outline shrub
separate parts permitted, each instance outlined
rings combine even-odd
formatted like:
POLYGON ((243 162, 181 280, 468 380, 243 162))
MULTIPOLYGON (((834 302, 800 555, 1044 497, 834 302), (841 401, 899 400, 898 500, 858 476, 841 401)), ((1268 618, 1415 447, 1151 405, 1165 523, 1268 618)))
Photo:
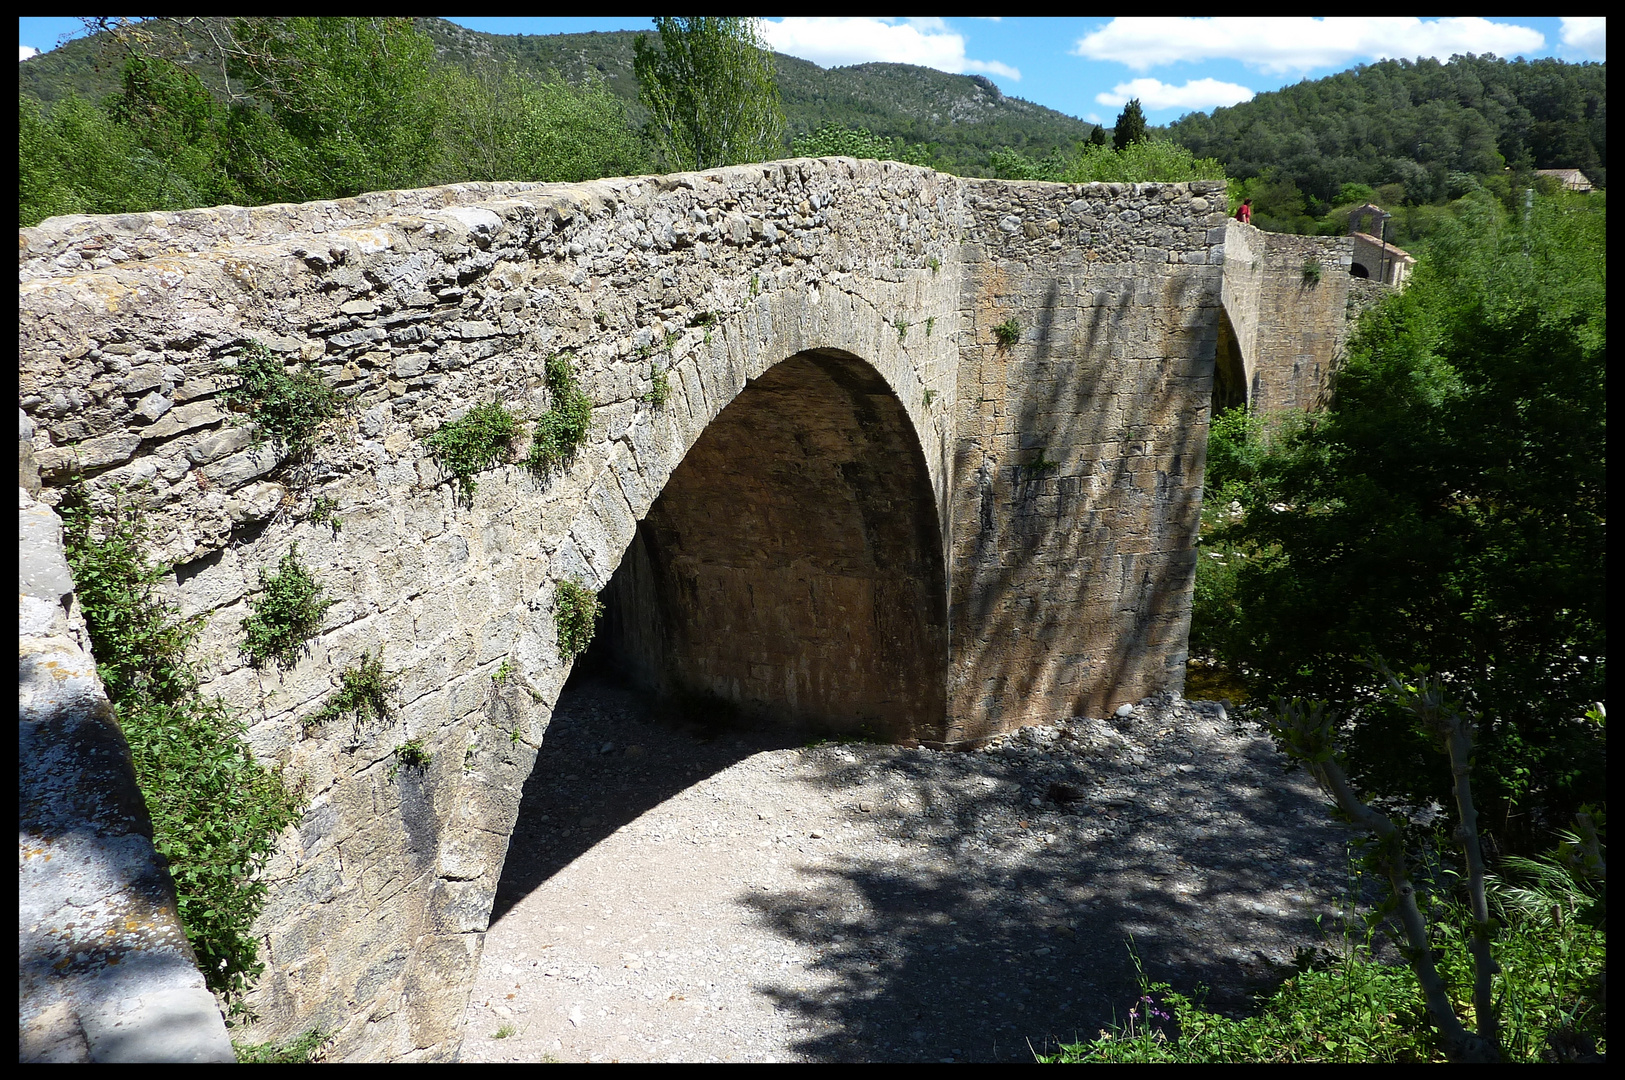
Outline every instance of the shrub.
POLYGON ((602 606, 595 593, 576 582, 566 579, 558 583, 555 619, 559 652, 568 661, 584 653, 593 636, 596 622, 602 611, 602 606))
POLYGON ((308 641, 318 632, 325 612, 335 601, 322 598, 323 588, 298 560, 297 542, 280 561, 277 574, 269 576, 262 567, 259 573, 261 596, 248 602, 254 613, 241 624, 245 639, 240 648, 241 655, 257 669, 263 669, 273 661, 285 672, 296 665, 301 653, 308 651, 308 641))
POLYGON ((353 730, 356 735, 368 720, 385 721, 391 716, 389 696, 393 691, 396 679, 384 671, 381 651, 375 656, 368 651, 363 652, 357 664, 348 668, 341 674, 341 686, 328 700, 312 720, 312 726, 319 726, 349 714, 353 720, 353 730))
POLYGON ((415 771, 421 775, 425 773, 432 761, 432 754, 426 749, 422 737, 404 742, 394 750, 395 762, 387 772, 388 779, 393 780, 403 768, 415 771))
POLYGON ((252 925, 263 907, 266 887, 256 878, 274 848, 277 833, 300 818, 300 796, 287 788, 281 771, 260 766, 242 740, 244 724, 222 701, 198 693, 198 678, 186 654, 203 626, 200 618, 186 619, 157 595, 156 586, 167 568, 148 564, 139 551, 145 527, 140 515, 121 506, 95 522, 82 489, 71 489, 62 503, 68 556, 100 673, 129 747, 135 775, 152 820, 154 847, 167 861, 175 885, 181 922, 210 989, 235 1000, 262 969, 252 925))
POLYGON ((645 401, 657 408, 662 408, 669 399, 671 391, 668 374, 656 365, 651 365, 651 389, 644 397, 645 401))
POLYGON ((238 361, 234 384, 223 391, 223 397, 229 406, 244 413, 253 428, 253 446, 270 444, 276 452, 298 459, 308 455, 320 425, 338 413, 343 401, 336 392, 303 367, 291 373, 260 341, 250 341, 238 361))
POLYGON ((460 419, 444 424, 426 440, 426 447, 440 459, 457 480, 463 498, 471 499, 476 487, 475 474, 495 466, 506 458, 517 431, 517 422, 514 416, 497 401, 473 407, 460 419))
POLYGON ((549 469, 565 463, 584 441, 590 428, 592 407, 591 399, 580 389, 567 356, 558 353, 548 360, 546 366, 547 385, 552 399, 550 409, 537 420, 532 447, 526 464, 537 470, 549 469))
POLYGON ((237 1063, 303 1064, 317 1061, 322 1046, 328 1035, 319 1029, 313 1029, 286 1043, 267 1042, 255 1044, 233 1043, 237 1063))
POLYGON ((1005 322, 994 327, 994 336, 999 346, 1007 347, 1019 342, 1021 331, 1021 327, 1017 319, 1013 317, 1005 322))
POLYGON ((1321 263, 1314 259, 1307 259, 1302 265, 1302 280, 1305 285, 1310 286, 1318 285, 1322 279, 1323 269, 1321 263))

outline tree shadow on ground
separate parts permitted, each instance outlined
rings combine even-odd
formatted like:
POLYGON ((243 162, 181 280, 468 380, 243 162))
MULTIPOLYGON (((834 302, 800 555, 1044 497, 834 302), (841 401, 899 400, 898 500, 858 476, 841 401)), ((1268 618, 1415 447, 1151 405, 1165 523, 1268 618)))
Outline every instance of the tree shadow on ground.
MULTIPOLYGON (((1147 766, 1081 757, 935 753, 876 746, 804 748, 799 778, 877 837, 863 848, 820 857, 806 879, 780 892, 747 891, 736 898, 807 958, 807 969, 755 988, 791 1019, 791 1049, 799 1058, 824 1061, 1026 1060, 1123 1021, 1139 992, 1131 942, 1147 976, 1189 994, 1206 985, 1208 1005, 1231 1014, 1253 1010, 1253 994, 1272 991, 1291 970, 1293 946, 1319 942, 1314 916, 1341 895, 1344 832, 1328 822, 1302 774, 1261 786, 1259 776, 1280 775, 1268 740, 1254 739, 1232 756, 1169 745, 1147 766), (1044 799, 1051 783, 1071 784, 1084 798, 1064 805, 1044 799), (878 769, 887 795, 864 813, 856 804, 860 784, 872 800, 878 769)), ((493 920, 616 829, 684 789, 756 753, 789 745, 775 732, 683 732, 649 717, 647 701, 600 683, 579 699, 566 692, 526 790, 512 845, 497 899, 493 920), (601 752, 609 728, 646 742, 645 753, 628 759, 625 745, 601 752), (645 709, 643 721, 605 725, 607 711, 645 709)))

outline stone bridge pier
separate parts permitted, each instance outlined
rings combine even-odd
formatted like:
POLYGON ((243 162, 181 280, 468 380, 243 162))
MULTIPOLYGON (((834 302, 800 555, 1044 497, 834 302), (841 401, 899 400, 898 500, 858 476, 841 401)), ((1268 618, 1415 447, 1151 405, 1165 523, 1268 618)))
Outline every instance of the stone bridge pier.
POLYGON ((1309 308, 1259 307, 1246 286, 1223 317, 1227 236, 1221 183, 1068 186, 966 179, 888 162, 801 159, 703 172, 564 185, 473 184, 306 204, 51 220, 20 233, 19 390, 48 504, 77 476, 103 507, 119 492, 145 508, 151 557, 173 567, 166 586, 182 613, 203 616, 204 691, 243 711, 254 752, 305 785, 309 804, 269 865, 256 1039, 329 1030, 339 1059, 451 1058, 522 790, 572 664, 558 650, 554 617, 563 580, 600 592, 608 607, 597 644, 647 687, 771 722, 959 747, 1003 730, 1181 689, 1207 428, 1222 321, 1258 340, 1309 308), (465 500, 425 439, 478 403, 500 400, 528 427, 551 406, 545 363, 563 354, 594 404, 589 437, 564 467, 540 474, 514 462, 484 471, 465 500), (349 402, 304 464, 259 449, 221 395, 250 341, 319 374, 349 402), (260 579, 293 545, 335 604, 295 669, 256 671, 237 651, 260 579), (347 667, 379 649, 396 681, 393 717, 358 730, 310 725, 347 667), (414 739, 433 755, 426 769, 399 768, 395 750, 414 739), (311 517, 318 497, 337 507, 339 530, 311 517))

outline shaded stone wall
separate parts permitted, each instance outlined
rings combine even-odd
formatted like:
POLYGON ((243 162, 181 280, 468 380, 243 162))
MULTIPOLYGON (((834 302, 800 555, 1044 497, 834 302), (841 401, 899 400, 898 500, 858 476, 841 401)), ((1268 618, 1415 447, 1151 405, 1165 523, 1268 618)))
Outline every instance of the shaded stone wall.
MULTIPOLYGON (((611 611, 604 633, 610 652, 651 689, 689 699, 715 698, 771 724, 836 731, 864 730, 892 740, 944 741, 945 591, 939 525, 923 457, 899 402, 873 369, 849 356, 815 353, 794 356, 753 381, 709 427, 676 470, 640 527, 633 555, 623 561, 605 598, 611 611)), ((715 709, 707 700, 690 700, 690 709, 715 709)))
POLYGON ((1091 715, 1160 690, 1181 690, 1218 311, 1223 229, 1222 184, 1063 185, 968 181, 965 259, 951 584, 950 736, 964 741, 1050 716, 1091 715), (1013 342, 999 339, 1011 319, 1019 332, 1013 342))

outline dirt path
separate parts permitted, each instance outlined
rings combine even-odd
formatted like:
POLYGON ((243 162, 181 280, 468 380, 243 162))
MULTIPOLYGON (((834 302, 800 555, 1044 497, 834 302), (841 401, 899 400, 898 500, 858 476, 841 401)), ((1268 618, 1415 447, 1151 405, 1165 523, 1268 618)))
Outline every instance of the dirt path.
POLYGON ((1249 991, 1278 979, 1297 948, 1318 943, 1314 915, 1331 913, 1345 882, 1345 838, 1302 773, 1283 776, 1267 738, 1234 730, 1214 703, 1143 702, 1133 717, 1026 730, 987 751, 955 754, 864 744, 795 748, 736 733, 706 741, 654 722, 638 698, 604 683, 585 683, 566 690, 527 788, 464 1029, 463 1061, 902 1061, 1031 1060, 1033 1050, 1089 1037, 1130 1005, 1137 989, 1125 942, 1131 935, 1149 975, 1188 990, 1206 983, 1211 1005, 1245 1008, 1249 991))

